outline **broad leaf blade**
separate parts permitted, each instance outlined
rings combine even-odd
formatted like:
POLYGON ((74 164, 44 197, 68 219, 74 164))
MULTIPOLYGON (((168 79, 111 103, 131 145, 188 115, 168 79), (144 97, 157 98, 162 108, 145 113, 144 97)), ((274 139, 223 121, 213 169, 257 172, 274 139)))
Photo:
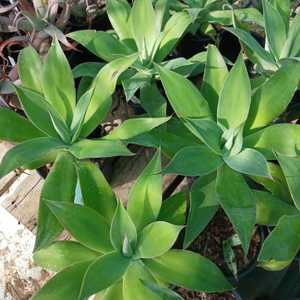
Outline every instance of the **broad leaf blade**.
POLYGON ((260 253, 258 259, 260 266, 268 270, 278 271, 284 268, 289 265, 297 254, 300 249, 300 238, 299 234, 300 228, 300 215, 294 216, 284 216, 280 219, 278 224, 275 228, 270 234, 265 241, 263 245, 260 253))
POLYGON ((126 271, 130 263, 130 259, 126 258, 121 254, 117 252, 112 252, 107 254, 100 257, 100 258, 90 265, 85 275, 81 286, 80 299, 86 298, 111 286, 120 280, 126 271))
POLYGON ((132 36, 129 25, 129 20, 130 12, 131 8, 127 0, 108 0, 107 3, 107 13, 110 21, 114 29, 118 35, 121 40, 123 40, 131 38, 132 36))
POLYGON ((56 157, 59 151, 65 148, 64 144, 57 140, 52 138, 42 137, 29 140, 17 145, 13 148, 9 150, 3 158, 1 162, 0 169, 0 178, 17 168, 24 167, 37 168, 49 162, 52 162, 56 157))
POLYGON ((69 153, 65 152, 59 154, 51 170, 46 179, 41 192, 38 216, 38 222, 35 246, 35 250, 36 250, 49 245, 63 230, 63 228, 46 204, 45 199, 49 199, 55 201, 62 201, 72 203, 74 199, 77 176, 73 158, 69 153))
POLYGON ((255 176, 268 178, 272 178, 270 172, 268 168, 267 161, 261 153, 256 150, 250 148, 246 148, 239 153, 235 155, 224 157, 224 160, 229 167, 237 172, 252 176, 255 176))
POLYGON ((43 67, 43 72, 42 76, 43 88, 44 93, 47 100, 57 111, 62 118, 69 124, 71 123, 73 110, 75 106, 76 100, 75 86, 73 78, 72 71, 70 67, 67 59, 57 39, 55 39, 51 46, 46 60, 43 67))
POLYGON ((155 61, 160 62, 164 60, 173 49, 188 27, 192 23, 192 19, 190 15, 186 12, 179 12, 174 14, 173 14, 166 24, 164 29, 162 33, 162 36, 159 47, 155 56, 155 61))
POLYGON ((251 190, 242 176, 236 172, 227 167, 224 167, 218 171, 217 182, 216 188, 219 201, 234 227, 241 241, 244 253, 248 253, 249 246, 256 219, 256 211, 255 200, 251 190))
POLYGON ((168 251, 174 244, 179 234, 183 227, 181 226, 174 225, 170 223, 162 221, 157 221, 152 223, 151 223, 144 228, 139 234, 137 246, 136 256, 140 258, 154 258, 162 255, 168 251))
POLYGON ((202 117, 210 117, 211 113, 207 102, 195 86, 188 80, 182 76, 174 72, 162 67, 157 66, 164 89, 171 104, 178 117, 186 118, 189 117, 201 118, 202 117))
POLYGON ((262 3, 263 7, 263 11, 265 22, 265 27, 268 44, 273 55, 278 61, 281 51, 283 47, 287 37, 286 25, 281 15, 277 9, 267 0, 263 0, 262 3))
POLYGON ((170 162, 163 171, 164 174, 168 174, 173 173, 180 175, 187 176, 197 176, 206 175, 211 173, 218 169, 223 163, 223 161, 221 157, 217 155, 205 146, 200 145, 198 146, 189 146, 182 149, 177 152, 170 162))
POLYGON ((109 235, 109 225, 103 217, 93 209, 79 205, 69 203, 65 202, 51 201, 46 202, 52 212, 63 226, 69 231, 72 236, 82 244, 87 247, 95 251, 101 252, 105 253, 112 250, 109 235))
POLYGON ((27 88, 31 89, 37 92, 42 93, 42 84, 40 78, 40 77, 42 70, 42 63, 41 59, 39 55, 33 47, 29 46, 29 47, 24 48, 20 53, 18 57, 18 70, 21 81, 23 86, 27 88))
POLYGON ((9 109, 0 107, 0 140, 3 140, 17 143, 36 138, 45 136, 45 134, 32 124, 30 121, 9 109))
POLYGON ((90 101, 89 107, 85 116, 84 124, 81 133, 81 137, 85 137, 91 133, 99 124, 104 119, 110 108, 112 102, 111 97, 114 92, 116 87, 117 81, 122 72, 129 68, 135 61, 137 59, 137 55, 133 54, 135 55, 126 56, 116 59, 108 64, 107 64, 102 68, 93 82, 92 86, 93 92, 93 96, 90 101))
POLYGON ((42 288, 33 296, 32 300, 62 300, 60 299, 70 300, 79 299, 80 291, 80 287, 85 273, 92 261, 82 262, 71 266, 65 269, 56 275, 45 284, 43 288, 42 288))
POLYGON ((235 64, 228 75, 223 88, 220 95, 217 112, 217 116, 218 122, 227 128, 237 128, 245 122, 247 118, 250 107, 251 101, 251 94, 250 79, 249 79, 246 67, 244 63, 242 55, 240 55, 235 64))
POLYGON ((79 243, 74 241, 57 241, 52 244, 48 247, 35 252, 33 256, 34 262, 38 265, 42 267, 53 271, 58 272, 77 263, 94 260, 101 255, 99 252, 96 252, 83 246, 79 243))
POLYGON ((214 179, 215 175, 212 176, 202 177, 193 183, 191 190, 190 197, 190 205, 188 217, 186 231, 185 229, 184 243, 183 245, 186 249, 194 240, 205 228, 213 217, 219 208, 219 204, 217 199, 216 188, 216 182, 214 179))
POLYGON ((96 140, 92 140, 84 139, 74 144, 70 147, 70 151, 73 155, 79 159, 92 158, 99 158, 119 156, 129 156, 134 154, 129 151, 123 143, 119 141, 111 141, 102 139, 96 140))
POLYGON ((127 238, 131 250, 135 250, 137 239, 137 233, 136 228, 129 215, 120 200, 116 209, 116 211, 112 221, 110 232, 110 236, 111 242, 115 250, 119 251, 121 254, 123 248, 124 242, 127 238))
POLYGON ((162 175, 160 174, 161 170, 161 155, 159 149, 157 152, 138 178, 130 191, 127 209, 129 214, 131 218, 135 224, 138 232, 146 225, 156 220, 158 216, 161 207, 162 199, 162 175))
POLYGON ((144 260, 147 267, 165 281, 191 290, 206 292, 220 292, 230 290, 231 286, 222 273, 213 263, 206 258, 190 251, 180 250, 171 250, 162 256, 156 259, 144 260))
POLYGON ((201 88, 201 92, 207 100, 214 117, 216 117, 219 98, 222 89, 224 85, 226 79, 228 75, 228 70, 223 57, 217 48, 217 47, 210 45, 207 52, 207 57, 204 74, 203 82, 201 88))
POLYGON ((253 130, 267 125, 270 123, 285 111, 293 96, 298 86, 300 79, 300 63, 296 62, 288 62, 280 68, 277 72, 273 74, 271 78, 258 88, 256 90, 252 97, 251 106, 246 126, 249 129, 253 130), (282 85, 284 82, 284 89, 282 85))
POLYGON ((79 181, 84 204, 89 207, 92 208, 102 215, 107 221, 110 224, 116 209, 117 203, 115 196, 109 184, 99 168, 99 166, 89 161, 78 161, 77 164, 79 181))
POLYGON ((286 156, 281 154, 277 154, 277 159, 281 167, 284 174, 294 203, 298 210, 300 210, 300 188, 299 183, 300 175, 299 170, 300 172, 300 157, 298 156, 294 157, 286 156))

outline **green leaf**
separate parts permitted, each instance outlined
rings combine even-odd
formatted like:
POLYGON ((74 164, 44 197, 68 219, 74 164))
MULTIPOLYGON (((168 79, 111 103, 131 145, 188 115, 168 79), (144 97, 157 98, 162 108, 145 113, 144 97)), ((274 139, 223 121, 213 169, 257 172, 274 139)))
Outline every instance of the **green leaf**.
POLYGON ((253 190, 253 194, 256 201, 256 223, 260 225, 275 226, 278 222, 281 217, 285 215, 296 215, 299 213, 296 208, 277 198, 268 192, 263 191, 253 190))
POLYGON ((26 141, 22 143, 17 145, 6 153, 1 162, 0 169, 0 179, 4 176, 17 168, 24 167, 29 167, 33 169, 40 167, 45 164, 54 160, 59 151, 65 148, 65 145, 59 141, 53 138, 47 137, 42 137, 26 141))
POLYGON ((43 67, 42 79, 44 95, 47 100, 57 111, 62 118, 69 124, 71 123, 73 110, 75 106, 76 100, 75 84, 74 83, 72 72, 67 59, 57 39, 55 39, 51 46, 46 60, 43 67))
POLYGON ((159 221, 163 221, 171 223, 177 225, 183 225, 185 224, 187 205, 185 192, 179 192, 169 198, 164 200, 162 204, 160 212, 158 218, 159 221))
POLYGON ((129 151, 123 143, 119 141, 111 141, 103 139, 93 140, 84 139, 72 145, 69 150, 73 155, 79 159, 92 158, 99 158, 119 156, 129 156, 134 154, 129 151))
POLYGON ((256 129, 267 125, 284 112, 292 99, 300 81, 300 63, 294 62, 289 62, 282 66, 277 72, 273 74, 271 78, 258 88, 256 90, 252 98, 251 106, 247 122, 246 127, 250 129, 256 129), (282 85, 284 82, 284 89, 282 85))
POLYGON ((295 57, 299 56, 300 52, 300 34, 299 36, 300 28, 300 14, 298 14, 293 20, 291 23, 288 34, 287 39, 281 53, 281 57, 279 58, 295 57))
POLYGON ((169 18, 170 16, 170 11, 169 13, 170 5, 170 0, 157 0, 155 4, 155 8, 156 20, 158 28, 161 30, 164 28, 165 24, 169 18))
POLYGON ((65 269, 56 275, 51 279, 33 296, 32 300, 70 300, 79 299, 80 289, 83 277, 88 267, 91 263, 91 261, 86 262, 82 262, 71 266, 65 269))
POLYGON ((101 69, 105 64, 106 63, 92 62, 86 62, 79 64, 72 69, 72 71, 74 79, 76 79, 82 77, 90 77, 94 78, 98 74, 101 69))
POLYGON ((114 92, 116 88, 117 81, 120 75, 134 63, 137 58, 137 54, 134 54, 129 56, 125 56, 121 58, 116 59, 103 67, 98 74, 94 81, 92 85, 93 93, 87 113, 86 113, 83 127, 81 131, 81 137, 85 137, 89 135, 99 124, 104 119, 110 108, 112 102, 111 97, 114 92))
POLYGON ((178 226, 167 222, 161 221, 156 221, 148 225, 139 233, 137 247, 136 256, 140 258, 154 258, 162 255, 166 253, 174 244, 177 239, 179 234, 183 227, 184 226, 178 226))
POLYGON ((223 157, 225 162, 230 168, 240 173, 252 176, 264 177, 268 178, 272 178, 270 173, 268 169, 267 161, 261 153, 256 150, 250 148, 246 148, 238 154, 226 157, 227 156, 223 157))
POLYGON ((221 292, 233 289, 222 273, 216 266, 216 265, 204 257, 191 251, 179 250, 171 250, 160 257, 155 259, 144 260, 147 267, 165 281, 191 290, 206 292, 221 292))
POLYGON ((112 252, 102 256, 90 265, 84 277, 81 287, 80 298, 78 299, 83 299, 87 297, 103 290, 109 287, 115 283, 122 278, 128 267, 130 263, 130 259, 126 258, 121 254, 117 252, 112 252))
POLYGON ((288 28, 289 22, 290 11, 291 5, 291 1, 289 0, 270 0, 270 2, 273 6, 280 14, 287 28, 288 28))
POLYGON ((152 291, 161 297, 165 300, 183 300, 183 298, 172 290, 154 283, 145 281, 142 281, 145 286, 152 291))
POLYGON ((155 61, 160 62, 164 60, 173 49, 188 27, 192 23, 192 19, 190 15, 186 12, 179 12, 173 14, 166 24, 164 30, 163 29, 161 40, 157 52, 155 56, 155 61))
POLYGON ((138 232, 144 228, 148 224, 156 220, 158 216, 161 207, 162 199, 162 175, 160 174, 161 170, 161 155, 159 149, 140 175, 131 189, 129 195, 127 210, 131 218, 135 224, 138 232))
POLYGON ((165 117, 163 118, 136 118, 130 119, 125 121, 106 136, 105 135, 105 139, 112 140, 127 140, 132 138, 143 133, 150 131, 155 128, 165 123, 169 120, 170 120, 170 117, 165 117))
POLYGON ((223 133, 222 129, 218 126, 216 122, 212 120, 203 118, 204 119, 194 119, 190 118, 188 119, 184 119, 184 123, 187 128, 198 138, 210 148, 214 153, 218 154, 222 154, 221 145, 222 137, 223 133))
POLYGON ((177 152, 170 162, 163 171, 164 174, 168 174, 173 173, 180 175, 187 176, 198 176, 205 175, 209 174, 213 172, 223 164, 223 161, 221 157, 217 155, 205 146, 200 145, 198 146, 189 146, 182 149, 177 152))
POLYGON ((259 264, 264 268, 268 270, 277 271, 282 269, 289 265, 300 250, 300 238, 299 234, 300 228, 300 215, 294 216, 284 216, 280 219, 278 224, 275 228, 270 234, 264 242, 258 258, 259 264))
POLYGON ((131 264, 126 273, 124 277, 123 284, 123 288, 124 300, 139 300, 143 299, 152 300, 161 300, 161 298, 152 291, 148 289, 144 286, 143 281, 156 282, 153 276, 141 261, 136 261, 131 264))
POLYGON ((78 170, 78 174, 80 186, 84 204, 85 205, 95 210, 103 216, 107 221, 110 224, 114 214, 117 206, 117 202, 114 194, 109 184, 99 168, 99 166, 89 161, 77 161, 78 170))
POLYGON ((103 31, 89 30, 82 30, 76 31, 67 35, 71 38, 82 45, 95 55, 101 58, 105 61, 111 61, 122 56, 132 53, 132 51, 114 37, 114 35, 108 32, 103 31))
POLYGON ((89 249, 83 246, 79 243, 74 241, 57 241, 52 244, 48 247, 35 252, 33 256, 34 262, 36 264, 43 268, 58 272, 77 263, 85 261, 90 261, 95 259, 101 255, 100 253, 89 249))
POLYGON ((42 70, 42 62, 40 56, 32 46, 29 46, 20 51, 18 58, 18 70, 19 74, 22 84, 22 86, 33 90, 37 92, 42 93, 42 83, 40 77, 42 70))
POLYGON ((227 167, 224 167, 218 171, 216 188, 219 201, 234 227, 241 241, 244 252, 246 255, 248 252, 249 246, 256 219, 256 213, 255 200, 251 190, 242 176, 236 172, 227 167))
POLYGON ((49 112, 50 106, 42 95, 31 90, 25 88, 19 87, 15 87, 17 95, 21 103, 22 107, 26 114, 28 118, 35 126, 46 134, 53 137, 59 137, 59 135, 56 131, 52 122, 49 112))
POLYGON ((87 247, 91 249, 96 251, 105 253, 112 250, 109 235, 109 225, 103 217, 93 209, 79 205, 65 202, 51 201, 45 201, 52 212, 63 226, 69 231, 72 236, 82 244, 87 247))
POLYGON ((140 90, 140 99, 142 107, 144 108, 150 117, 157 117, 157 118, 166 116, 167 103, 165 97, 162 96, 157 86, 158 85, 154 83, 150 83, 152 84, 147 85, 140 90))
POLYGON ((53 167, 47 177, 43 186, 40 197, 40 201, 38 215, 38 221, 35 245, 35 250, 36 250, 49 245, 63 230, 63 228, 56 218, 51 212, 46 204, 45 200, 62 201, 72 203, 74 199, 77 179, 77 176, 73 158, 68 152, 63 152, 58 155, 53 167))
POLYGON ((1 106, 0 111, 0 140, 3 140, 17 143, 36 138, 45 136, 43 132, 42 132, 33 125, 27 119, 7 108, 2 108, 1 106))
POLYGON ((279 163, 285 176, 291 195, 295 205, 299 211, 300 209, 300 194, 299 196, 300 188, 299 184, 300 172, 299 174, 300 168, 300 158, 299 156, 293 157, 282 155, 278 153, 276 156, 279 163))
POLYGON ((94 300, 124 300, 123 295, 123 283, 124 282, 120 281, 118 282, 107 289, 99 293, 95 296, 94 300))
POLYGON ((228 75, 228 70, 223 57, 219 51, 218 48, 210 44, 207 51, 207 57, 201 91, 203 95, 207 100, 214 117, 217 115, 217 110, 219 98, 220 94, 225 82, 228 75))
POLYGON ((300 126, 295 124, 275 124, 248 136, 244 140, 244 146, 247 147, 254 148, 259 151, 264 155, 267 160, 275 160, 274 152, 289 156, 297 156, 297 151, 300 147, 300 126))
POLYGON ((129 21, 131 32, 133 36, 137 46, 139 50, 139 53, 142 59, 148 59, 151 57, 158 40, 160 33, 160 31, 156 24, 156 17, 154 9, 151 0, 139 0, 134 2, 131 11, 129 21))
MULTIPOLYGON (((134 251, 136 247, 137 237, 137 233, 136 228, 134 224, 126 210, 120 200, 116 209, 116 211, 112 221, 110 232, 110 236, 111 242, 115 250, 116 250, 122 253, 123 248, 125 240, 128 242, 131 251, 134 251)), ((133 254, 131 253, 130 257, 133 254)), ((125 253, 123 253, 126 257, 125 253)))
POLYGON ((190 198, 190 205, 188 217, 187 222, 187 226, 185 231, 184 242, 183 244, 184 248, 188 248, 189 246, 194 240, 205 228, 211 220, 217 211, 219 207, 216 191, 216 187, 215 174, 211 176, 202 177, 196 180, 193 184, 191 189, 190 198))
POLYGON ((265 27, 267 40, 272 54, 278 60, 280 56, 281 51, 283 47, 287 37, 286 25, 279 11, 267 0, 263 0, 262 2, 264 18, 265 22, 265 27))
POLYGON ((174 72, 161 67, 157 66, 164 89, 171 104, 178 117, 186 118, 191 117, 199 118, 204 117, 210 117, 211 113, 207 102, 196 87, 188 80, 181 75, 174 72))
POLYGON ((240 55, 235 64, 228 75, 223 88, 221 92, 219 101, 218 105, 217 114, 218 122, 227 128, 236 128, 243 124, 246 121, 250 107, 251 101, 251 90, 250 81, 245 64, 244 63, 242 55, 240 55))
POLYGON ((277 65, 276 67, 275 61, 271 54, 264 49, 256 40, 251 34, 244 30, 237 28, 224 28, 228 31, 238 37, 241 42, 245 45, 249 56, 253 63, 259 63, 264 69, 269 71, 273 71, 277 70, 277 65))
POLYGON ((129 17, 131 8, 127 0, 108 0, 106 6, 107 4, 107 13, 110 21, 114 29, 118 35, 121 40, 123 40, 131 38, 132 36, 129 26, 129 17))

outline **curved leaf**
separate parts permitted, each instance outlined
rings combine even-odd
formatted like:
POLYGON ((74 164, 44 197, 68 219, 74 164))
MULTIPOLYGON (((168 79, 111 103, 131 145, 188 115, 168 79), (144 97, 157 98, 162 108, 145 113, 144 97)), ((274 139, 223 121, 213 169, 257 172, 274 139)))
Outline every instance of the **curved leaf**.
POLYGON ((157 66, 164 89, 171 104, 178 117, 186 118, 191 117, 199 118, 206 117, 210 117, 211 113, 207 102, 196 87, 188 80, 181 75, 162 67, 157 66))
POLYGON ((228 75, 228 70, 223 57, 219 51, 218 48, 210 44, 207 51, 207 57, 202 85, 201 88, 201 92, 207 100, 214 117, 216 118, 217 114, 217 110, 219 98, 220 94, 225 82, 228 75))
POLYGON ((84 204, 89 207, 92 208, 102 215, 107 221, 110 224, 114 214, 117 206, 117 202, 114 194, 109 184, 99 168, 98 165, 93 163, 89 161, 78 161, 77 164, 79 181, 84 204))
POLYGON ((101 255, 99 252, 96 252, 83 246, 79 243, 74 241, 57 241, 52 244, 48 247, 35 252, 33 256, 34 262, 38 265, 42 267, 53 271, 58 272, 77 263, 94 260, 101 255))
POLYGON ((75 84, 73 78, 72 71, 70 67, 67 59, 56 38, 52 43, 50 50, 49 49, 48 55, 43 67, 42 80, 43 86, 43 90, 45 97, 50 104, 54 107, 62 118, 69 124, 71 123, 73 110, 75 106, 76 101, 76 97, 75 84))
POLYGON ((36 250, 49 245, 63 230, 63 228, 56 218, 51 212, 45 202, 46 198, 55 201, 62 201, 72 203, 74 199, 77 179, 76 170, 73 157, 68 152, 63 152, 58 155, 53 167, 52 167, 50 172, 47 176, 41 192, 38 216, 37 235, 36 233, 35 250, 36 250))
POLYGON ((183 227, 184 226, 179 226, 166 222, 160 221, 156 221, 148 225, 139 233, 137 247, 136 256, 140 258, 152 258, 160 256, 167 252, 174 244, 179 234, 183 227))
POLYGON ((237 172, 249 175, 261 177, 272 178, 268 167, 267 161, 263 155, 259 152, 250 148, 246 148, 239 153, 235 155, 224 157, 224 160, 229 167, 237 172))
POLYGON ((118 141, 111 141, 102 139, 96 140, 92 140, 84 139, 72 145, 69 150, 73 155, 79 159, 92 158, 114 157, 115 156, 129 156, 134 154, 127 149, 127 148, 122 142, 118 141))
POLYGON ((87 297, 103 290, 111 286, 117 282, 123 275, 126 271, 130 263, 130 259, 126 258, 121 254, 117 252, 112 252, 102 256, 90 265, 84 276, 81 287, 80 295, 80 299, 88 298, 87 297))
POLYGON ((94 210, 90 208, 74 204, 63 202, 45 200, 48 206, 52 212, 57 218, 62 225, 69 231, 72 236, 82 244, 87 247, 91 249, 96 251, 105 253, 112 250, 109 235, 109 225, 101 215, 94 210))
POLYGON ((25 141, 22 143, 17 145, 13 148, 9 150, 3 158, 0 165, 0 178, 4 176, 17 168, 24 167, 29 167, 33 169, 40 167, 45 164, 54 160, 60 150, 64 149, 66 146, 59 141, 53 138, 47 137, 43 137, 25 141))
POLYGON ((219 201, 234 227, 241 241, 244 252, 246 255, 248 252, 249 246, 256 219, 256 211, 255 200, 251 190, 242 176, 236 172, 227 167, 218 170, 218 173, 216 187, 219 201))
POLYGON ((56 275, 51 279, 33 296, 32 300, 63 300, 61 299, 70 300, 79 299, 80 291, 81 284, 85 273, 92 261, 87 262, 82 262, 71 266, 65 269, 56 275))
POLYGON ((105 139, 114 140, 127 140, 133 138, 138 135, 145 133, 165 123, 169 120, 170 120, 170 117, 166 117, 164 118, 137 118, 126 120, 119 126, 116 128, 106 136, 105 135, 105 139))
POLYGON ((217 266, 206 258, 190 251, 182 250, 171 250, 160 257, 155 259, 144 260, 147 267, 165 281, 191 290, 206 292, 220 292, 232 289, 231 286, 217 266))
POLYGON ((20 51, 18 58, 18 70, 21 81, 23 86, 27 88, 31 89, 37 92, 42 93, 42 83, 40 77, 42 70, 42 62, 40 56, 32 46, 28 46, 20 51))
POLYGON ((144 228, 144 226, 156 220, 159 214, 160 209, 162 201, 162 175, 160 174, 161 170, 161 155, 159 150, 158 150, 136 181, 130 191, 128 203, 127 210, 132 220, 135 224, 138 232, 144 228))
POLYGON ((227 128, 237 128, 245 122, 248 116, 249 111, 251 102, 251 90, 250 81, 246 67, 244 63, 242 55, 240 55, 235 64, 228 75, 223 88, 220 95, 217 111, 217 116, 218 122, 227 128))
POLYGON ((0 140, 3 140, 17 143, 36 138, 45 136, 46 135, 33 125, 25 118, 14 112, 9 109, 0 107, 0 140))
POLYGON ((198 146, 189 146, 182 149, 177 152, 170 162, 163 171, 164 174, 168 174, 173 173, 180 175, 187 176, 197 176, 206 175, 211 173, 218 169, 223 163, 223 161, 221 157, 217 155, 205 146, 200 145, 198 146))
POLYGON ((276 271, 281 270, 290 264, 299 251, 300 249, 300 238, 299 234, 300 228, 300 214, 295 216, 284 216, 280 219, 278 224, 275 228, 270 234, 264 242, 258 258, 259 263, 264 269, 276 271))

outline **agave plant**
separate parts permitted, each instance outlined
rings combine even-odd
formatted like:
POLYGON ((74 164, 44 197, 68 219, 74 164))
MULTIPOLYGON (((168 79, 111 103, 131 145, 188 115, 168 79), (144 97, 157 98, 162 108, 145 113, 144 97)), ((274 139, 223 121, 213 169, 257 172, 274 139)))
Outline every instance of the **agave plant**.
MULTIPOLYGON (((23 86, 16 86, 16 91, 27 118, 5 108, 0 108, 1 139, 17 143, 4 157, 0 165, 0 178, 17 168, 24 168, 35 169, 54 161, 54 165, 45 183, 42 193, 41 199, 52 197, 53 193, 60 196, 65 201, 73 201, 77 177, 76 168, 80 177, 83 182, 89 178, 93 181, 94 176, 102 178, 104 186, 108 185, 101 172, 95 166, 79 162, 86 159, 133 155, 120 140, 149 130, 167 121, 170 118, 147 118, 131 119, 126 121, 106 136, 95 139, 87 138, 102 121, 111 107, 111 96, 114 92, 118 76, 136 60, 136 54, 117 59, 106 65, 97 75, 91 89, 85 92, 80 98, 76 100, 76 92, 72 72, 67 60, 57 40, 55 40, 44 63, 40 59, 36 51, 31 47, 25 48, 21 53, 19 59, 19 71, 23 86), (57 184, 63 180, 65 187, 57 191, 57 184)), ((46 244, 58 235, 62 228, 51 214, 46 205, 41 200, 39 215, 39 221, 36 247, 46 244)), ((83 190, 89 189, 89 184, 85 184, 83 190)))
MULTIPOLYGON (((175 112, 189 131, 198 139, 198 144, 193 144, 182 149, 173 157, 168 166, 164 169, 164 173, 174 173, 186 176, 208 176, 205 182, 212 183, 204 187, 209 190, 210 196, 215 192, 217 197, 207 197, 209 202, 202 205, 212 207, 212 212, 198 228, 203 229, 214 214, 214 206, 222 206, 235 228, 241 241, 244 251, 248 252, 249 243, 256 220, 256 207, 255 194, 245 180, 244 175, 261 182, 272 180, 272 170, 267 161, 276 159, 274 153, 288 154, 295 153, 295 144, 299 143, 297 137, 289 137, 300 129, 299 125, 282 124, 272 125, 273 121, 282 114, 293 97, 300 79, 300 64, 295 62, 287 63, 271 76, 269 80, 251 91, 251 83, 241 54, 229 73, 227 67, 217 48, 211 46, 208 51, 206 67, 201 92, 189 81, 182 76, 170 70, 157 66, 161 80, 169 100, 175 112), (277 139, 279 132, 289 140, 289 144, 280 141, 282 137, 277 139), (284 86, 284 93, 280 92, 284 86)), ((197 233, 192 236, 186 238, 186 247, 196 237, 197 233)))
POLYGON ((114 32, 106 31, 84 30, 70 33, 68 36, 81 44, 97 56, 106 61, 110 61, 118 57, 134 53, 138 53, 138 59, 122 77, 121 80, 128 100, 132 99, 135 92, 141 88, 145 88, 141 95, 141 102, 146 111, 155 116, 165 114, 165 101, 160 95, 154 80, 157 74, 154 67, 154 63, 163 64, 170 68, 176 69, 183 72, 187 75, 199 68, 201 68, 205 54, 201 53, 188 60, 181 58, 165 62, 165 60, 191 23, 191 16, 186 12, 181 11, 170 16, 169 11, 170 0, 157 0, 154 8, 151 0, 134 0, 132 8, 127 0, 109 0, 107 3, 107 13, 114 30, 114 32), (152 98, 153 95, 158 98, 156 102, 152 98))
MULTIPOLYGON (((173 299, 181 299, 175 293, 167 289, 169 283, 190 289, 209 292, 230 290, 231 286, 217 267, 206 258, 190 251, 171 249, 183 227, 184 226, 171 224, 172 214, 168 200, 162 205, 162 181, 160 155, 158 151, 139 177, 131 189, 126 210, 119 200, 111 224, 102 216, 102 211, 64 202, 46 200, 46 204, 61 223, 72 235, 78 241, 58 241, 34 254, 35 262, 43 266, 59 272, 33 297, 34 300, 51 299, 85 299, 90 296, 97 293, 96 299, 109 300, 121 299, 135 300, 165 299, 166 295, 173 295, 173 299)), ((101 193, 102 199, 92 199, 96 201, 104 202, 110 199, 111 190, 106 190, 101 193)))
POLYGON ((263 12, 265 27, 265 32, 266 40, 263 48, 250 33, 238 27, 230 28, 225 28, 230 32, 237 36, 240 40, 246 51, 248 56, 252 62, 258 66, 257 71, 266 74, 271 73, 279 69, 282 64, 288 59, 299 61, 300 53, 299 33, 300 31, 300 14, 296 15, 290 22, 290 10, 291 0, 262 0, 263 12))

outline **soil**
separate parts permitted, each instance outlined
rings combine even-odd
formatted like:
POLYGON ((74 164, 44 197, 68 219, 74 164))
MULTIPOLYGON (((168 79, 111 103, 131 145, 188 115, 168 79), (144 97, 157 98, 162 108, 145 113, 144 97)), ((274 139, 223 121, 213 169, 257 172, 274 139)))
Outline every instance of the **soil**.
MULTIPOLYGON (((206 257, 212 261, 228 276, 233 276, 226 264, 223 254, 223 242, 227 240, 235 234, 235 231, 233 227, 225 213, 220 209, 206 228, 191 245, 188 249, 197 252, 206 257)), ((259 252, 262 241, 260 231, 256 228, 251 241, 248 254, 249 255, 245 256, 241 245, 233 247, 236 259, 237 269, 239 273, 245 270, 250 264, 254 262, 259 252)))

